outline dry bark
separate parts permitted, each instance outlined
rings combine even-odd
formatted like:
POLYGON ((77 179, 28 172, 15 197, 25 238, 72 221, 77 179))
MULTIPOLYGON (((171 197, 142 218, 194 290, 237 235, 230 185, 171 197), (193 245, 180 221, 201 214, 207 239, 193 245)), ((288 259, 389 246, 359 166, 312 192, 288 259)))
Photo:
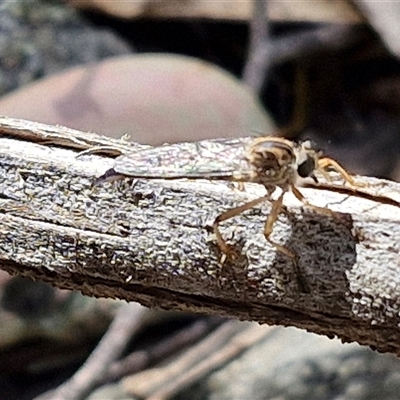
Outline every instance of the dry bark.
MULTIPOLYGON (((336 212, 334 216, 325 215, 303 206, 289 194, 284 198, 288 212, 280 217, 274 228, 273 238, 298 253, 301 279, 307 283, 309 293, 302 291, 292 261, 269 245, 263 237, 263 225, 271 204, 263 205, 223 224, 222 233, 242 254, 241 259, 221 265, 221 255, 210 226, 217 214, 265 193, 259 185, 246 185, 246 192, 235 191, 225 183, 202 181, 125 180, 94 187, 92 182, 114 164, 111 158, 90 154, 77 159, 78 151, 97 146, 112 146, 124 151, 136 151, 141 146, 90 134, 30 122, 0 118, 0 268, 9 272, 48 282, 60 288, 75 289, 92 296, 120 298, 141 303, 147 306, 214 314, 271 324, 290 325, 331 336, 336 335, 345 341, 354 341, 400 355, 400 284, 399 254, 400 238, 399 211, 396 207, 327 191, 303 189, 303 193, 311 203, 321 206, 327 205, 336 212)), ((370 184, 369 190, 399 199, 400 185, 369 178, 359 178, 370 184)))

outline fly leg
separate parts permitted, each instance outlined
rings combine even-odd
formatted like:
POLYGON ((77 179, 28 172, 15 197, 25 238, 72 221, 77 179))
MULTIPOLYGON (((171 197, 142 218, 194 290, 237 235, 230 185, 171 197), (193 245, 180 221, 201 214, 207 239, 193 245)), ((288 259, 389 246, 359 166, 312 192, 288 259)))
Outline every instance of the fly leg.
POLYGON ((301 274, 298 262, 298 255, 292 250, 288 249, 288 248, 273 241, 270 237, 273 230, 273 226, 282 210, 283 206, 283 197, 287 190, 283 190, 278 199, 275 201, 273 203, 271 211, 266 221, 264 229, 264 235, 267 241, 272 245, 279 251, 287 256, 292 259, 298 283, 302 291, 308 294, 310 291, 308 287, 301 274))
POLYGON ((332 217, 336 216, 335 215, 335 212, 326 207, 321 207, 310 204, 303 195, 295 186, 291 186, 291 190, 295 197, 300 201, 306 206, 314 210, 319 213, 332 217))
POLYGON ((350 174, 338 163, 333 159, 326 157, 324 157, 318 160, 318 170, 328 181, 332 181, 332 179, 328 173, 327 170, 329 167, 340 174, 345 181, 347 183, 351 186, 356 187, 365 187, 366 185, 360 182, 356 182, 350 174))
POLYGON ((231 247, 227 244, 225 240, 222 236, 220 232, 219 227, 220 223, 241 214, 245 211, 252 208, 265 201, 270 200, 270 194, 267 195, 242 205, 238 207, 233 208, 219 215, 215 220, 213 224, 213 229, 216 236, 217 242, 219 247, 226 257, 235 257, 235 254, 231 247))
MULTIPOLYGON (((279 251, 293 260, 294 266, 299 284, 304 292, 309 292, 301 277, 299 270, 297 258, 298 258, 296 253, 282 245, 275 242, 270 238, 273 230, 273 226, 283 208, 283 197, 287 190, 283 190, 278 199, 272 202, 272 209, 265 223, 264 230, 264 235, 267 241, 279 251)), ((222 222, 241 214, 245 211, 252 208, 265 201, 270 200, 271 192, 269 189, 267 195, 247 203, 243 205, 229 210, 219 215, 215 220, 213 225, 214 233, 215 233, 218 245, 226 257, 235 258, 236 255, 231 247, 226 242, 222 236, 219 229, 219 224, 222 222)))
POLYGON ((278 250, 289 257, 295 260, 297 257, 296 253, 282 245, 275 242, 270 238, 273 230, 273 226, 282 210, 283 206, 283 198, 286 191, 282 191, 278 199, 273 202, 271 211, 265 223, 264 230, 264 235, 267 241, 272 245, 278 250))

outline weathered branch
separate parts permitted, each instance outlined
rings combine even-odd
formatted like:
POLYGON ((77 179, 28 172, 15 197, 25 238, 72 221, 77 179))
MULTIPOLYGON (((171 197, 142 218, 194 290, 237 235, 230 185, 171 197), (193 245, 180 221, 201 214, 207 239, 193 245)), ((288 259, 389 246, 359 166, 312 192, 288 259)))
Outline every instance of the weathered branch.
MULTIPOLYGON (((9 272, 48 282, 61 288, 80 290, 87 295, 120 298, 150 306, 215 314, 272 324, 292 325, 326 335, 337 335, 346 340, 373 346, 380 350, 400 354, 400 272, 399 263, 400 229, 398 208, 332 192, 303 189, 303 193, 311 203, 337 211, 334 217, 316 212, 300 205, 289 193, 284 199, 288 212, 280 217, 274 228, 273 238, 299 254, 299 269, 311 293, 301 292, 292 261, 269 245, 263 237, 263 225, 271 205, 266 204, 224 223, 221 229, 224 236, 242 252, 242 257, 234 263, 228 261, 221 267, 221 255, 210 226, 217 214, 265 193, 261 186, 248 184, 244 192, 234 190, 226 184, 203 181, 121 181, 93 187, 93 181, 113 165, 112 159, 93 155, 76 158, 77 151, 94 146, 116 146, 122 151, 135 151, 139 146, 90 134, 0 117, 0 268, 9 272)), ((399 198, 400 184, 362 178, 373 186, 368 190, 399 198)))

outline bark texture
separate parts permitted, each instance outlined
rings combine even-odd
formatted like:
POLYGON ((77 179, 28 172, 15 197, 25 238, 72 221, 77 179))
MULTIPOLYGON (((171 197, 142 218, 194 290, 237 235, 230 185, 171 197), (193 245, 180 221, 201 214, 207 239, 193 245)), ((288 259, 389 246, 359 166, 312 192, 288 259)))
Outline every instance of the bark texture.
MULTIPOLYGON (((119 298, 139 302, 145 306, 213 314, 271 324, 289 325, 332 336, 337 335, 344 341, 356 341, 382 351, 400 354, 400 271, 399 267, 400 229, 400 211, 397 207, 328 191, 307 189, 301 190, 310 203, 335 210, 334 215, 319 213, 302 205, 290 193, 285 196, 286 212, 280 216, 274 228, 273 239, 298 253, 298 270, 309 291, 302 291, 293 261, 269 245, 263 235, 263 224, 272 205, 267 203, 226 222, 221 227, 222 234, 242 254, 237 260, 221 263, 221 256, 211 226, 214 219, 221 212, 263 195, 265 190, 258 185, 246 184, 245 191, 236 190, 226 183, 202 181, 124 180, 93 187, 93 181, 114 165, 111 156, 87 155, 76 158, 80 151, 99 146, 106 146, 125 152, 140 150, 143 146, 58 127, 0 117, 0 268, 9 272, 48 282, 60 288, 77 289, 90 296, 119 298)), ((367 191, 400 199, 400 185, 375 179, 359 177, 361 181, 368 183, 367 191)))

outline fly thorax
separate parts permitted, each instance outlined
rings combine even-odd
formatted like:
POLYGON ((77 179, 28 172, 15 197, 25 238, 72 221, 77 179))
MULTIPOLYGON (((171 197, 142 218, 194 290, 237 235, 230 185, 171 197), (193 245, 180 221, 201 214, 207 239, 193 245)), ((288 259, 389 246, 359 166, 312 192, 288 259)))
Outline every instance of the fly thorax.
POLYGON ((253 182, 257 182, 266 186, 270 184, 275 185, 279 185, 292 179, 296 158, 291 148, 284 143, 272 141, 266 141, 257 144, 249 149, 248 156, 248 160, 253 168, 253 182))

